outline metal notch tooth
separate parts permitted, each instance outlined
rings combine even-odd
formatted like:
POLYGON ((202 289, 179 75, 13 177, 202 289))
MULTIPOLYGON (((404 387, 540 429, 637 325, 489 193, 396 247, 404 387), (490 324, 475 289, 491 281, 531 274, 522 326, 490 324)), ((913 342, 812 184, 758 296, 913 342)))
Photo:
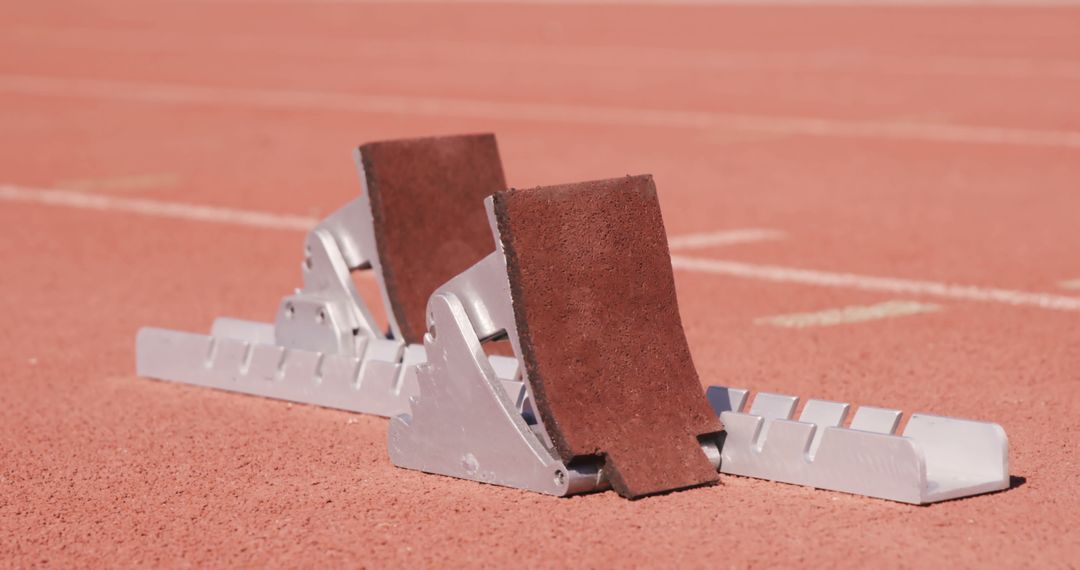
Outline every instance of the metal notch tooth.
POLYGON ((322 353, 318 353, 314 369, 314 372, 312 380, 314 384, 318 385, 322 383, 324 379, 324 372, 323 368, 325 360, 325 355, 322 353))
POLYGON ((774 420, 790 420, 797 406, 799 399, 798 397, 763 392, 756 395, 747 413, 751 415, 759 416, 763 418, 760 431, 754 443, 759 447, 764 444, 774 420))
POLYGON ((355 388, 361 360, 359 358, 343 355, 325 354, 321 366, 321 370, 324 382, 326 382, 327 387, 335 390, 346 391, 355 388))
POLYGON ((279 347, 263 345, 256 345, 252 352, 251 359, 245 372, 245 377, 249 378, 253 381, 273 381, 277 376, 278 371, 283 365, 285 350, 279 347))
POLYGON ((283 349, 281 356, 277 363, 274 379, 275 382, 279 382, 285 380, 286 371, 290 354, 292 351, 289 349, 283 349))
POLYGON ((816 428, 808 452, 810 458, 814 457, 827 428, 841 425, 849 412, 850 404, 821 400, 808 400, 799 418, 799 422, 814 424, 816 428))
POLYGON ((212 369, 217 356, 218 348, 218 340, 213 337, 209 337, 207 344, 203 364, 206 369, 212 369))
POLYGON ((255 351, 255 345, 245 342, 243 356, 242 356, 239 368, 239 374, 246 377, 249 373, 255 351))
POLYGON ((745 405, 749 390, 737 388, 729 388, 718 386, 709 386, 706 390, 706 396, 715 414, 718 416, 724 412, 740 412, 745 405))
POLYGON ((895 434, 901 418, 902 412, 898 410, 865 406, 856 409, 850 428, 850 429, 891 435, 895 434))
POLYGON ((355 349, 355 353, 353 357, 357 362, 361 362, 367 358, 367 352, 371 344, 371 338, 364 336, 358 336, 354 339, 356 340, 355 349))
POLYGON ((317 368, 322 358, 322 353, 305 351, 290 351, 283 370, 282 380, 298 384, 310 384, 316 375, 317 368))
POLYGON ((233 383, 244 375, 243 364, 250 346, 249 342, 232 339, 216 339, 213 357, 209 368, 230 377, 233 383))
POLYGON ((506 380, 517 380, 519 373, 519 364, 516 357, 491 356, 489 361, 497 377, 506 380))
POLYGON ((747 413, 765 418, 766 420, 779 419, 791 419, 800 398, 794 396, 789 396, 785 395, 762 392, 756 395, 747 413))

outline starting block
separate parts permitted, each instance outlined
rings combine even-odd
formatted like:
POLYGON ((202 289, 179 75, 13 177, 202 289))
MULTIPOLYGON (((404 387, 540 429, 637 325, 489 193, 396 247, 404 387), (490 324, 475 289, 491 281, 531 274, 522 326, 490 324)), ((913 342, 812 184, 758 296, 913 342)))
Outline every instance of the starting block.
POLYGON ((414 398, 411 413, 392 419, 389 433, 389 453, 396 466, 563 496, 610 487, 629 498, 716 482, 721 427, 706 402, 681 325, 667 245, 652 177, 640 176, 552 187, 499 192, 485 202, 496 247, 491 255, 434 292, 428 307, 427 362, 418 365, 419 396, 414 398), (522 390, 507 394, 485 357, 481 342, 508 337, 522 372, 522 390))
MULTIPOLYGON (((481 203, 488 196, 506 187, 494 135, 468 135, 371 143, 360 147, 354 155, 362 187, 361 195, 313 228, 305 239, 302 265, 303 287, 282 300, 273 323, 260 323, 227 318, 216 319, 208 335, 153 328, 141 328, 136 338, 136 371, 142 376, 382 416, 393 416, 409 410, 409 398, 417 394, 414 365, 425 360, 422 338, 425 330, 425 307, 431 291, 485 256, 491 247, 481 203), (389 331, 381 331, 353 284, 351 272, 372 270, 389 320, 389 331)), ((515 379, 515 359, 493 355, 492 366, 507 380, 515 379)))
POLYGON ((272 324, 219 317, 207 335, 143 327, 136 338, 136 370, 142 376, 389 417, 389 459, 399 467, 560 496, 611 489, 629 498, 716 483, 721 472, 921 504, 1008 488, 1007 438, 998 424, 916 414, 898 436, 900 412, 862 406, 846 428, 847 404, 810 400, 794 422, 797 398, 762 393, 747 407, 747 390, 712 387, 703 392, 681 324, 664 227, 652 177, 640 176, 522 190, 507 190, 493 135, 471 135, 373 143, 360 147, 355 155, 363 193, 312 229, 304 241, 301 288, 282 299, 272 324), (378 285, 379 299, 362 299, 350 274, 370 269, 378 285), (379 301, 388 314, 388 330, 381 330, 368 308, 379 301), (500 340, 513 351, 491 350, 500 340))

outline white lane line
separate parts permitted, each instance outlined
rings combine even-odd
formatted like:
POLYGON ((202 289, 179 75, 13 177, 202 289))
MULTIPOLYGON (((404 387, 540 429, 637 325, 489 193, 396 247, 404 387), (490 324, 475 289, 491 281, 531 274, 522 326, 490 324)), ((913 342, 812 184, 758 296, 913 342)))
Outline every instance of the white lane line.
MULTIPOLYGON (((672 255, 672 264, 676 269, 769 281, 941 297, 971 301, 993 302, 1068 311, 1080 311, 1080 298, 1001 289, 892 278, 876 277, 680 256, 672 255)), ((307 231, 319 221, 315 218, 265 213, 189 204, 93 195, 63 190, 35 189, 12 185, 0 185, 0 200, 79 208, 92 210, 125 212, 151 216, 282 230, 307 231)), ((679 242, 681 236, 673 236, 672 241, 679 242)))
POLYGON ((669 249, 676 250, 696 249, 766 241, 773 241, 785 239, 785 232, 770 229, 748 228, 705 233, 671 236, 668 241, 669 249))
POLYGON ((1060 286, 1063 288, 1073 290, 1080 290, 1080 279, 1075 279, 1071 280, 1068 280, 1060 282, 1060 286))
POLYGON ((1080 131, 1018 129, 1014 128, 900 121, 869 121, 800 117, 782 117, 696 111, 448 98, 370 95, 302 90, 261 89, 12 75, 0 75, 0 93, 68 98, 77 97, 104 100, 180 105, 233 105, 246 108, 281 109, 447 117, 473 119, 735 131, 834 138, 880 139, 951 143, 1080 148, 1080 131))
POLYGON ((125 198, 90 194, 72 191, 48 189, 33 189, 11 185, 0 185, 0 200, 70 207, 94 210, 133 213, 142 215, 274 229, 306 231, 315 225, 318 220, 306 217, 255 212, 235 209, 141 199, 125 198))
MULTIPOLYGON (((252 211, 175 202, 107 196, 67 190, 34 188, 12 185, 0 185, 0 200, 108 211, 112 211, 193 221, 221 223, 281 230, 308 231, 320 221, 315 218, 252 211)), ((677 236, 669 238, 669 249, 692 249, 782 239, 785 234, 777 230, 750 228, 677 236)))
POLYGON ((864 306, 852 306, 825 310, 814 312, 779 315, 755 319, 755 324, 770 325, 789 328, 797 328, 820 327, 863 322, 933 312, 941 309, 941 305, 902 300, 892 300, 872 305, 864 306))
POLYGON ((782 283, 790 283, 900 294, 929 296, 969 301, 992 302, 1018 306, 1026 306, 1065 311, 1080 311, 1080 298, 1041 293, 897 278, 879 277, 729 261, 678 256, 672 256, 672 265, 677 269, 782 283))

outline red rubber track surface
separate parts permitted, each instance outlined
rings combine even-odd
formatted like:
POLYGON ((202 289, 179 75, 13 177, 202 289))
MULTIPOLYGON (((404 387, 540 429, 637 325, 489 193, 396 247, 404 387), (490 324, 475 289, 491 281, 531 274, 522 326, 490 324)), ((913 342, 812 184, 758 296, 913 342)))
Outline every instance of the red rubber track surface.
POLYGON ((771 567, 775 566, 1066 567, 1080 559, 1080 311, 965 298, 741 277, 676 268, 676 281, 687 335, 703 382, 1001 422, 1010 436, 1012 489, 997 494, 921 507, 730 476, 717 486, 627 502, 611 492, 561 499, 394 469, 385 455, 386 420, 136 378, 133 373, 133 334, 143 324, 202 332, 217 315, 269 320, 281 296, 298 285, 303 232, 42 203, 43 191, 63 189, 85 196, 203 205, 317 218, 332 211, 359 191, 349 152, 362 141, 457 132, 497 131, 510 184, 523 187, 644 173, 655 175, 670 236, 760 227, 784 233, 782 239, 675 252, 679 256, 1079 297, 1080 257, 1080 7, 587 6, 570 4, 388 5, 357 2, 115 2, 9 2, 0 15, 0 514, 0 563, 12 566, 602 566, 771 567), (763 317, 907 299, 940 306, 932 313, 800 329, 771 326, 763 317))

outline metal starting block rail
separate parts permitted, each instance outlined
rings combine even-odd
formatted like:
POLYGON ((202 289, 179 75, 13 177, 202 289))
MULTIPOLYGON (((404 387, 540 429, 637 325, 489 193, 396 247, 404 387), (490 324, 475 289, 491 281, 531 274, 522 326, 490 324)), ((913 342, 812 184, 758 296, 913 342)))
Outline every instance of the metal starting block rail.
POLYGON ((359 345, 359 356, 285 347, 274 342, 274 325, 218 318, 209 336, 155 328, 142 328, 137 335, 137 373, 141 376, 272 398, 388 417, 407 411, 408 398, 417 394, 414 364, 425 360, 423 347, 382 339, 369 339, 359 345), (254 335, 235 334, 246 329, 254 335))
POLYGON ((1007 436, 999 424, 917 413, 911 415, 902 434, 896 434, 903 413, 897 410, 863 406, 856 410, 848 427, 841 427, 850 412, 850 404, 808 399, 797 421, 792 418, 799 401, 798 397, 759 392, 745 411, 748 390, 710 386, 706 395, 727 430, 721 453, 720 472, 917 504, 927 504, 1009 488, 1007 436))

